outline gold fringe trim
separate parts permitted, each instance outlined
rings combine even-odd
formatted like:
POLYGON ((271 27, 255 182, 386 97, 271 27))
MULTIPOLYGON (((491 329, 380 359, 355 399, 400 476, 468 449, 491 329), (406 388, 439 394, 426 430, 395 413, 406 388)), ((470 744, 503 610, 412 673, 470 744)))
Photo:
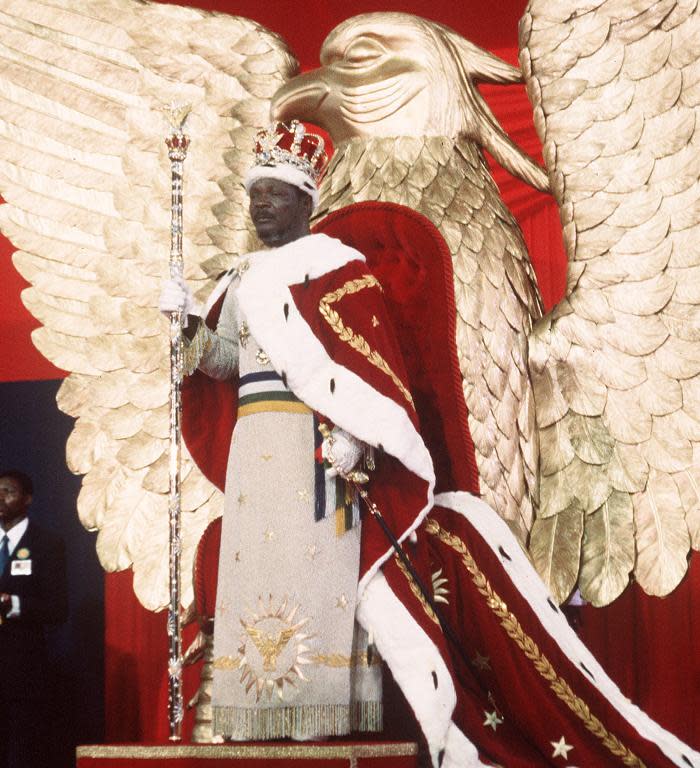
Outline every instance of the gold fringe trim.
POLYGON ((425 529, 462 556, 462 561, 477 589, 485 599, 488 606, 496 615, 508 635, 518 646, 542 677, 547 680, 552 690, 584 724, 587 729, 600 740, 608 750, 630 768, 646 768, 643 762, 606 729, 599 719, 592 714, 589 707, 580 697, 576 696, 566 681, 556 673, 550 661, 542 653, 532 638, 525 633, 514 614, 508 610, 507 605, 493 589, 486 577, 480 570, 464 542, 457 536, 446 531, 433 519, 428 519, 425 529))
POLYGON ((212 707, 212 727, 214 733, 233 738, 243 737, 247 740, 266 740, 278 738, 322 738, 332 735, 343 735, 355 731, 381 731, 383 726, 383 707, 381 701, 366 701, 348 705, 305 705, 293 707, 258 708, 212 707))
POLYGON ((203 319, 200 319, 199 325, 194 337, 190 340, 185 339, 183 346, 183 369, 184 375, 191 375, 197 368, 203 356, 210 348, 212 343, 211 332, 206 325, 203 319))
POLYGON ((382 744, 335 744, 323 745, 287 744, 256 746, 242 745, 174 745, 152 746, 130 745, 90 745, 78 746, 76 750, 76 758, 112 758, 133 759, 184 758, 257 759, 324 759, 328 760, 368 758, 377 757, 409 757, 418 755, 417 744, 409 742, 382 744))
POLYGON ((403 574, 408 582, 411 590, 414 595, 420 602, 426 614, 433 622, 439 626, 439 620, 433 609, 428 603, 419 587, 403 562, 397 555, 393 555, 399 569, 403 574))
POLYGON ((345 326, 337 311, 331 309, 330 305, 337 302, 345 295, 357 293, 367 288, 376 287, 381 291, 382 287, 377 279, 371 275, 366 275, 361 278, 346 282, 340 289, 325 294, 319 302, 319 311, 322 316, 342 341, 346 342, 354 349, 367 358, 370 363, 390 377, 401 393, 415 411, 415 406, 411 394, 380 354, 371 348, 362 335, 356 334, 349 326, 345 326))

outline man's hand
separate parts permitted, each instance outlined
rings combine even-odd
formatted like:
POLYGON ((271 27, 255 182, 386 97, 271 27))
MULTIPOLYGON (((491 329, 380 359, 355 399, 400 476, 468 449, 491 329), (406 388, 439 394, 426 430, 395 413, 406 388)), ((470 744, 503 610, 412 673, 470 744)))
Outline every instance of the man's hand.
POLYGON ((198 315, 200 307, 195 300, 191 290, 185 282, 183 278, 168 278, 163 281, 161 287, 161 292, 159 300, 159 310, 168 317, 171 313, 181 311, 185 317, 184 324, 187 327, 187 316, 194 316, 198 315))
POLYGON ((4 593, 0 593, 0 619, 3 620, 6 618, 12 607, 12 599, 10 594, 4 593))
POLYGON ((323 439, 322 446, 322 457, 332 465, 326 472, 329 477, 333 477, 340 473, 347 474, 351 472, 361 458, 363 449, 362 444, 347 432, 338 427, 334 427, 330 436, 323 439))

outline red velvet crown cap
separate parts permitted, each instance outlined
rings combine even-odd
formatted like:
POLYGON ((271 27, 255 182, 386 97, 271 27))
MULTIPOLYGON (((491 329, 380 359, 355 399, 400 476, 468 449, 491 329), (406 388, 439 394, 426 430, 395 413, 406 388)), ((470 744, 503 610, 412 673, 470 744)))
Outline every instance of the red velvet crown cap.
POLYGON ((255 143, 255 166, 275 166, 283 164, 291 165, 307 173, 317 185, 328 163, 328 157, 325 151, 325 141, 321 136, 307 132, 305 124, 293 119, 289 124, 277 122, 258 132, 255 143))

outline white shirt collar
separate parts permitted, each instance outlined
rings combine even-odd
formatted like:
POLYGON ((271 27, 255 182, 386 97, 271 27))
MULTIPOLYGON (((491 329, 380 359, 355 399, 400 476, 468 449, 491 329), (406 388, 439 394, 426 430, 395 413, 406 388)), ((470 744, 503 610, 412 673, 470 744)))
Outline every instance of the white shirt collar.
MULTIPOLYGON (((8 540, 8 548, 11 555, 27 529, 30 520, 26 517, 23 520, 14 526, 7 532, 3 531, 3 534, 7 536, 8 540)), ((2 537, 0 537, 0 542, 2 541, 2 537)))

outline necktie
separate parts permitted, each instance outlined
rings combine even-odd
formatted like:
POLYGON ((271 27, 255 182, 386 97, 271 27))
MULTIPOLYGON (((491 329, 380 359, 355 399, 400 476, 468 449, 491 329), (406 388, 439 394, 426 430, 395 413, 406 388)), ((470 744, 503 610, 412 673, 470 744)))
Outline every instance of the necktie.
POLYGON ((7 535, 3 535, 2 541, 0 544, 0 576, 3 573, 10 559, 8 539, 7 535))

